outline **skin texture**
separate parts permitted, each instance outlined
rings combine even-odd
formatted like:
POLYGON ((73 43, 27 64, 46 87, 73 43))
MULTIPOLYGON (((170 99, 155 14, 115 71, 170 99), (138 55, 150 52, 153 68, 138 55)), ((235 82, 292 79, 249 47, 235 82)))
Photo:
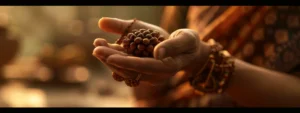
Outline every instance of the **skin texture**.
MULTIPOLYGON (((183 76, 188 76, 196 73, 207 59, 210 50, 208 44, 199 40, 197 32, 187 29, 180 29, 170 34, 158 27, 144 22, 139 21, 133 25, 133 29, 144 28, 148 28, 156 30, 163 34, 168 39, 165 41, 157 45, 154 49, 154 58, 141 58, 128 56, 119 45, 114 44, 110 44, 104 39, 99 38, 94 41, 95 48, 92 54, 113 71, 126 78, 134 78, 140 73, 143 75, 141 79, 141 85, 135 88, 134 91, 139 105, 144 106, 152 106, 160 96, 154 96, 155 92, 162 88, 161 85, 179 71, 183 71, 185 72, 183 76)), ((236 66, 235 73, 232 77, 226 92, 229 95, 240 104, 247 107, 275 107, 296 106, 300 106, 300 91, 297 86, 300 86, 300 81, 298 78, 281 73, 261 68, 244 62, 237 59, 235 59, 236 66)), ((122 34, 125 29, 133 20, 127 20, 129 21, 113 18, 106 18, 99 19, 99 28, 110 33, 122 34)))

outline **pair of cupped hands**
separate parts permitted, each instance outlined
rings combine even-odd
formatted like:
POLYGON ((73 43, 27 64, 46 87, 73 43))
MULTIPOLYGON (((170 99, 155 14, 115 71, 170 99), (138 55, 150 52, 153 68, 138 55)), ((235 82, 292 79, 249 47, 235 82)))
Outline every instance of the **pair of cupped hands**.
MULTIPOLYGON (((94 48, 93 54, 96 58, 106 65, 112 71, 125 78, 130 78, 135 79, 139 74, 143 74, 140 79, 139 91, 152 90, 158 87, 162 84, 167 81, 179 71, 184 71, 185 76, 189 76, 197 73, 201 68, 204 63, 208 58, 210 50, 208 44, 200 40, 198 33, 192 30, 188 29, 181 29, 177 30, 170 34, 163 29, 155 25, 140 21, 136 21, 131 27, 130 29, 150 29, 158 31, 162 35, 167 39, 160 43, 155 47, 153 53, 155 58, 142 58, 138 57, 130 56, 124 52, 124 48, 117 44, 112 43, 108 43, 104 38, 97 38, 94 42, 95 50, 94 48)), ((99 20, 98 25, 100 29, 107 32, 122 35, 130 24, 134 21, 132 20, 124 20, 116 18, 103 17, 99 20)))

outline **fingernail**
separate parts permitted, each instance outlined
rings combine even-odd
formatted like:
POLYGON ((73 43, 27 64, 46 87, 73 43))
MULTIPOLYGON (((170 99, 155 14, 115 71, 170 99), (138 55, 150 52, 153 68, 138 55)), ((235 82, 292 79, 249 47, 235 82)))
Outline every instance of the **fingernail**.
POLYGON ((165 55, 165 48, 160 48, 158 51, 158 57, 159 59, 163 59, 165 55))
POLYGON ((107 46, 105 47, 109 46, 104 42, 102 41, 100 42, 101 46, 107 46))

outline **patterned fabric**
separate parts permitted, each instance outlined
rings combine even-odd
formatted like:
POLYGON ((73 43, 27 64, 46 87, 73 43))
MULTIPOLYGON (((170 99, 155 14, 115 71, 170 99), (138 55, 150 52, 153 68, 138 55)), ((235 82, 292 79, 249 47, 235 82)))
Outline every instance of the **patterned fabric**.
POLYGON ((228 7, 229 6, 190 6, 189 9, 189 13, 188 11, 187 18, 189 22, 188 27, 188 28, 192 29, 196 29, 197 31, 202 32, 202 30, 216 18, 225 11, 228 7))
MULTIPOLYGON (((278 71, 284 72, 288 73, 299 64, 300 46, 299 38, 300 36, 300 7, 292 6, 285 6, 271 7, 266 6, 260 7, 253 8, 252 12, 246 14, 232 25, 232 30, 228 30, 226 34, 230 34, 226 36, 222 35, 215 40, 222 43, 224 47, 238 58, 254 64, 260 66, 278 71)), ((203 21, 203 15, 196 21, 192 21, 188 24, 193 25, 204 25, 203 22, 207 22, 207 20, 203 21)), ((223 11, 213 11, 216 12, 223 12, 229 8, 226 6, 219 6, 225 8, 217 8, 223 11)), ((206 26, 197 29, 200 33, 203 28, 208 27, 209 22, 206 26)), ((196 8, 194 7, 189 10, 196 10, 196 8)), ((209 16, 213 14, 211 14, 205 14, 209 16)), ((223 16, 219 14, 218 17, 223 16)), ((196 11, 189 11, 192 12, 198 12, 196 11)), ((193 17, 197 19, 197 16, 193 17)), ((218 7, 216 6, 210 6, 213 7, 218 7)))
MULTIPOLYGON (((267 6, 191 6, 189 9, 188 18, 189 22, 187 27, 199 31, 201 39, 205 41, 210 38, 213 38, 224 46, 226 50, 227 50, 236 57, 240 59, 258 66, 281 72, 298 75, 300 67, 299 63, 300 53, 300 7, 294 6, 279 6, 275 7, 267 6)), ((205 107, 232 107, 237 105, 228 95, 211 95, 199 96, 196 95, 191 99, 183 101, 178 101, 176 106, 205 107)))

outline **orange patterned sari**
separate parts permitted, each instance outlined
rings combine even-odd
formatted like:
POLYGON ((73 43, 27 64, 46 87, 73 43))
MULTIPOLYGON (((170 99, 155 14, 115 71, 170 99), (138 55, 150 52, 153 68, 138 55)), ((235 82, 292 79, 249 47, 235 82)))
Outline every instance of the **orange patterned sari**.
MULTIPOLYGON (((300 7, 294 6, 279 6, 275 7, 271 6, 190 6, 188 9, 187 14, 179 13, 169 13, 173 11, 166 11, 161 26, 170 32, 170 25, 175 25, 181 22, 173 23, 167 23, 166 20, 172 16, 186 16, 188 21, 187 26, 176 26, 179 28, 171 28, 176 29, 187 27, 198 31, 202 40, 206 41, 209 39, 214 39, 222 44, 231 54, 240 59, 258 66, 281 72, 288 73, 292 75, 299 75, 300 47, 300 7)), ((183 92, 178 98, 178 101, 174 101, 172 106, 181 106, 185 107, 188 106, 192 107, 207 106, 215 106, 219 107, 226 106, 236 106, 236 103, 226 95, 210 95, 194 94, 187 99, 183 92)), ((186 90, 192 88, 187 84, 181 88, 186 90)), ((167 6, 166 10, 177 9, 172 6, 167 6)))

